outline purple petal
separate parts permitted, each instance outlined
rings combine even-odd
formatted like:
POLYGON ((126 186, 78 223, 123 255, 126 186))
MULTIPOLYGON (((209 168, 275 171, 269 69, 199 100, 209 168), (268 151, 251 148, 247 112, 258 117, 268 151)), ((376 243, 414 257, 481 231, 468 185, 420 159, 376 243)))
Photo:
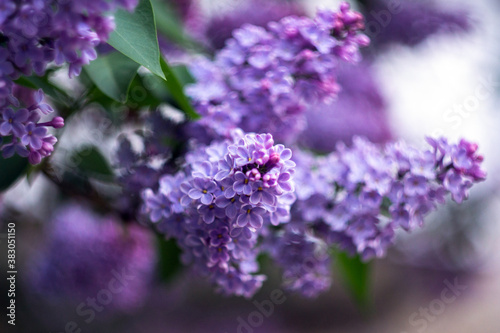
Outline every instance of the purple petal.
POLYGON ((24 122, 28 120, 29 115, 29 111, 26 109, 20 109, 13 117, 16 122, 24 122))
POLYGON ((249 223, 250 219, 250 214, 249 214, 245 212, 245 213, 239 215, 236 222, 239 227, 243 227, 247 225, 249 223))
POLYGON ((211 193, 203 193, 201 197, 201 202, 206 205, 208 205, 213 202, 213 197, 211 193))
POLYGON ((267 192, 263 191, 262 194, 262 202, 265 204, 272 206, 275 204, 275 196, 267 192))
POLYGON ((256 205, 261 201, 262 197, 262 191, 256 191, 251 195, 250 199, 249 199, 252 204, 256 205))
POLYGON ((22 124, 18 123, 13 123, 12 126, 12 130, 13 134, 17 136, 17 137, 21 137, 26 134, 25 129, 25 128, 22 124))
POLYGON ((289 149, 287 148, 283 150, 280 155, 280 159, 285 160, 287 160, 291 158, 292 157, 292 153, 291 149, 289 149))
POLYGON ((230 204, 232 205, 227 206, 225 210, 226 215, 230 218, 233 219, 236 217, 239 211, 239 207, 235 204, 230 204))
POLYGON ((261 215, 255 214, 253 212, 249 214, 247 214, 249 217, 249 223, 252 227, 257 228, 258 228, 262 227, 263 221, 263 219, 261 215))
POLYGON ((246 195, 250 195, 252 192, 252 186, 249 184, 242 184, 243 188, 243 193, 246 195))
POLYGON ((11 124, 7 122, 3 122, 0 126, 0 134, 4 136, 9 135, 12 128, 11 124))
POLYGON ((203 195, 203 194, 200 190, 196 189, 192 189, 188 192, 188 196, 193 199, 200 199, 203 195))

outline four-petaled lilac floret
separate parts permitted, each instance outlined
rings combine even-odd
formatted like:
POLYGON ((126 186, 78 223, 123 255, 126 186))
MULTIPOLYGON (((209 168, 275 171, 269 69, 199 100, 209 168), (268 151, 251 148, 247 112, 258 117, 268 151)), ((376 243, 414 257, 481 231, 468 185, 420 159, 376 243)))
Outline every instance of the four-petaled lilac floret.
POLYGON ((25 128, 25 134, 22 136, 21 141, 24 145, 28 145, 32 148, 36 150, 38 150, 42 148, 43 141, 41 140, 46 136, 47 132, 47 129, 43 127, 38 127, 33 123, 29 123, 25 128))
POLYGON ((263 220, 262 215, 266 212, 264 208, 258 207, 254 207, 250 205, 246 205, 242 207, 242 211, 236 220, 236 224, 240 227, 244 227, 248 225, 254 228, 259 228, 263 225, 263 220))
POLYGON ((22 137, 25 133, 25 128, 24 124, 28 119, 29 113, 27 109, 20 109, 16 112, 9 108, 8 108, 3 111, 2 118, 3 116, 3 121, 0 125, 0 133, 2 136, 6 136, 12 133, 13 134, 18 137, 22 137))
POLYGON ((250 178, 240 171, 239 171, 234 174, 235 181, 233 187, 234 191, 239 194, 250 195, 252 192, 252 183, 250 179, 250 178))
POLYGON ((199 199, 204 205, 208 205, 212 203, 213 199, 213 192, 218 188, 215 182, 205 178, 195 178, 192 183, 193 187, 188 193, 188 196, 192 199, 197 200, 199 199))

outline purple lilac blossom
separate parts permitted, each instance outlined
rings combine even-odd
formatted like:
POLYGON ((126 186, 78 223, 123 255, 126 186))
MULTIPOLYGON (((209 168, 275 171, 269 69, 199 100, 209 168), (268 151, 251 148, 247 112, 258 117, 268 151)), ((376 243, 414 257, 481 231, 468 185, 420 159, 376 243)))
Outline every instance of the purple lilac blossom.
POLYGON ((115 218, 110 216, 99 216, 91 212, 88 207, 75 204, 69 204, 55 212, 51 222, 48 242, 33 264, 34 269, 30 272, 30 279, 37 292, 45 297, 50 297, 66 299, 70 298, 78 302, 84 301, 88 297, 95 297, 100 290, 108 288, 110 281, 121 275, 123 279, 116 284, 121 291, 113 294, 113 301, 110 305, 113 309, 122 310, 130 310, 139 306, 147 295, 149 286, 152 281, 156 260, 154 240, 150 232, 146 229, 135 224, 129 224, 125 226, 115 218))
POLYGON ((224 293, 251 297, 261 286, 265 276, 256 274, 258 266, 256 260, 259 250, 259 235, 272 224, 277 225, 288 222, 291 202, 288 196, 293 195, 293 176, 295 163, 291 161, 291 151, 282 145, 274 145, 273 137, 269 134, 244 134, 241 130, 234 131, 232 140, 214 142, 208 146, 202 146, 192 149, 186 156, 184 166, 174 175, 166 175, 161 178, 158 192, 148 188, 143 192, 144 210, 167 237, 176 239, 183 252, 182 258, 185 264, 191 265, 199 274, 205 275, 218 286, 219 290, 224 293), (168 214, 158 212, 158 202, 171 202, 161 209, 169 210, 168 214), (275 216, 272 223, 272 216, 279 208, 283 214, 275 216))
POLYGON ((114 27, 113 18, 105 15, 119 6, 131 10, 136 6, 138 0, 117 0, 113 1, 99 0, 76 1, 34 0, 15 1, 11 0, 3 0, 0 9, 0 117, 2 121, 0 137, 8 137, 11 143, 1 145, 3 157, 10 157, 15 153, 28 158, 33 165, 39 163, 41 158, 51 154, 55 141, 53 136, 46 135, 47 127, 59 128, 63 126, 61 118, 41 124, 37 124, 40 119, 39 113, 46 115, 54 111, 48 104, 42 103, 43 97, 42 90, 35 93, 33 102, 27 102, 28 117, 26 117, 26 108, 20 108, 20 103, 14 95, 15 85, 12 81, 23 75, 44 75, 49 64, 54 63, 58 66, 69 63, 69 76, 72 77, 80 73, 82 67, 97 57, 95 47, 106 40, 114 27))
POLYGON ((307 104, 317 102, 332 103, 339 90, 337 79, 337 61, 356 62, 360 60, 359 48, 368 45, 369 39, 359 31, 364 28, 363 17, 358 13, 350 10, 348 3, 343 3, 339 12, 327 10, 319 11, 314 19, 291 16, 268 24, 267 29, 248 24, 233 32, 233 38, 227 41, 226 46, 217 53, 214 62, 202 57, 189 67, 197 82, 186 89, 202 119, 194 124, 198 132, 206 131, 210 137, 227 137, 233 128, 240 128, 247 132, 270 132, 280 141, 292 141, 300 130, 304 127, 304 112, 307 104))
POLYGON ((457 144, 450 144, 444 139, 427 139, 431 147, 424 151, 408 146, 402 142, 389 143, 383 148, 358 137, 353 140, 352 148, 339 143, 335 152, 325 156, 315 157, 306 153, 298 153, 294 154, 297 165, 295 177, 297 201, 293 207, 291 225, 300 225, 307 224, 311 230, 317 230, 329 245, 335 244, 345 250, 359 253, 364 260, 384 256, 388 247, 394 243, 395 230, 400 228, 409 231, 422 226, 424 217, 437 208, 437 204, 445 204, 445 195, 450 194, 455 202, 460 203, 468 197, 469 188, 475 183, 485 180, 486 174, 481 168, 482 156, 477 154, 477 145, 462 140, 457 144))

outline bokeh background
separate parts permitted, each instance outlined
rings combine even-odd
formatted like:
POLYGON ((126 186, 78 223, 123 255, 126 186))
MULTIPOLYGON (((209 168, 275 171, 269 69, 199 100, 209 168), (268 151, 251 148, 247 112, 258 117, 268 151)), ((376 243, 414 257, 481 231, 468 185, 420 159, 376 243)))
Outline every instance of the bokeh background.
MULTIPOLYGON (((339 80, 343 88, 338 100, 333 106, 318 105, 308 111, 309 126, 302 138, 303 142, 320 150, 330 151, 338 141, 350 142, 354 135, 363 135, 378 143, 399 137, 420 146, 425 136, 446 136, 453 140, 463 137, 478 143, 485 160, 488 179, 472 189, 470 199, 460 206, 450 202, 428 218, 425 227, 410 235, 401 234, 386 258, 371 262, 370 292, 372 303, 368 310, 360 308, 346 289, 340 276, 336 276, 332 289, 316 299, 308 299, 284 292, 285 302, 274 307, 273 312, 256 327, 241 325, 241 318, 246 321, 259 308, 253 303, 269 300, 272 292, 280 287, 279 272, 270 264, 263 263, 270 277, 260 292, 251 300, 218 296, 211 286, 181 270, 164 281, 160 281, 156 237, 140 225, 124 225, 115 217, 98 215, 99 208, 87 205, 83 199, 62 197, 52 183, 42 176, 22 181, 0 198, 0 230, 5 236, 8 222, 16 222, 18 278, 16 288, 17 313, 15 329, 0 320, 0 332, 160 332, 323 332, 350 333, 373 332, 500 333, 500 197, 498 193, 500 162, 497 152, 500 135, 500 3, 494 0, 461 1, 429 0, 362 0, 350 2, 366 15, 367 31, 373 42, 359 65, 342 67, 339 80), (94 296, 124 268, 130 275, 125 288, 88 323, 76 312, 80 304, 94 296), (462 288, 449 303, 442 303, 443 291, 457 281, 462 288), (390 3, 400 4, 397 14, 389 11, 390 3)), ((290 14, 312 15, 318 6, 338 7, 339 1, 221 0, 178 1, 169 4, 176 7, 190 35, 212 50, 220 49, 233 30, 245 23, 262 25, 290 14)), ((64 144, 68 148, 77 141, 88 137, 89 129, 95 130, 97 121, 91 114, 83 117, 64 144)), ((184 53, 164 39, 162 46, 170 61, 183 61, 184 53)), ((111 139, 103 143, 111 155, 116 146, 111 139)), ((106 138, 117 136, 106 128, 97 128, 106 138)), ((7 293, 5 279, 2 275, 1 298, 7 293)), ((5 237, 0 234, 0 245, 4 254, 5 237)), ((2 258, 0 272, 6 272, 5 262, 2 258)))

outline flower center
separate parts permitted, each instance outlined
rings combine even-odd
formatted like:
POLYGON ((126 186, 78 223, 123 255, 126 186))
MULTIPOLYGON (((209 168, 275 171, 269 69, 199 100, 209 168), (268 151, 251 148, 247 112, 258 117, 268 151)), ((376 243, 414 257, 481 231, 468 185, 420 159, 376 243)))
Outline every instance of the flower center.
POLYGON ((202 191, 204 194, 207 194, 207 190, 206 189, 202 191))
POLYGON ((250 214, 251 213, 251 209, 247 209, 247 214, 250 214))
POLYGON ((247 184, 248 184, 249 180, 247 179, 245 179, 244 183, 247 184))

